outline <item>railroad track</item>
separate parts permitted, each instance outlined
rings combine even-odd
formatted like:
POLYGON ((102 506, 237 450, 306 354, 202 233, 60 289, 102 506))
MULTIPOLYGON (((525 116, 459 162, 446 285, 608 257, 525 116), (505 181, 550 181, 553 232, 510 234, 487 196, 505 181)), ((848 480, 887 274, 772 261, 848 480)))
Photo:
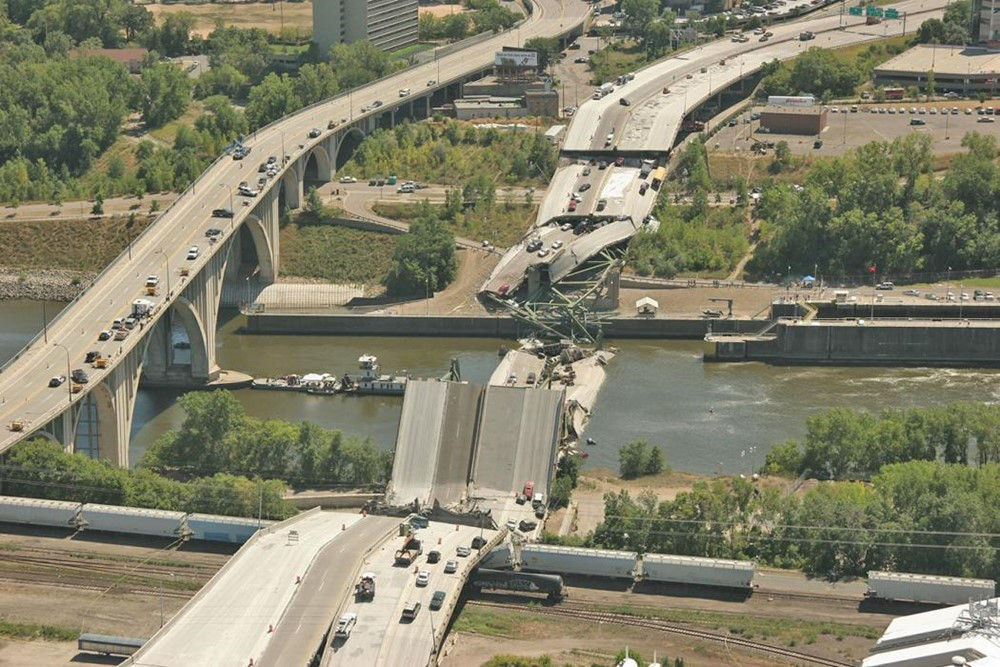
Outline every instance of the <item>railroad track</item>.
POLYGON ((22 564, 38 568, 77 571, 87 574, 103 574, 127 577, 158 577, 162 578, 173 577, 203 581, 207 581, 212 575, 206 572, 194 572, 184 568, 174 568, 159 566, 150 566, 139 563, 113 562, 54 556, 34 556, 22 554, 0 552, 0 563, 22 564))
POLYGON ((855 667, 853 663, 825 658, 747 639, 689 628, 655 619, 623 614, 556 607, 534 607, 526 608, 519 604, 470 600, 466 603, 478 607, 488 607, 508 609, 514 608, 536 614, 614 624, 661 631, 693 638, 707 640, 757 651, 771 655, 825 667, 855 667))
MULTIPOLYGON (((56 588, 61 588, 94 592, 99 593, 106 591, 109 587, 92 584, 76 583, 60 579, 41 580, 33 576, 0 576, 0 582, 16 584, 28 584, 56 588)), ((116 586, 112 589, 114 593, 119 594, 139 595, 154 598, 159 597, 186 600, 192 598, 195 592, 190 593, 167 590, 162 590, 143 588, 128 588, 116 586)))
POLYGON ((844 596, 802 593, 775 590, 765 589, 756 589, 753 594, 755 596, 763 596, 786 599, 810 600, 821 601, 826 603, 833 602, 837 602, 850 603, 856 605, 860 604, 865 599, 861 596, 844 596))

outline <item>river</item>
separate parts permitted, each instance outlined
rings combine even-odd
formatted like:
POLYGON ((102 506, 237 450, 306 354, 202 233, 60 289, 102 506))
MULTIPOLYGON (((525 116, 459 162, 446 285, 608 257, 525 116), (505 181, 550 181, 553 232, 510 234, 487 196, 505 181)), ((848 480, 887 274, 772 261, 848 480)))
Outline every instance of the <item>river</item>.
MULTIPOLYGON (((598 443, 589 447, 588 465, 616 468, 618 446, 639 437, 662 447, 670 467, 701 474, 744 472, 761 463, 771 445, 804 436, 806 418, 835 406, 875 411, 889 407, 930 406, 956 401, 1000 401, 1000 370, 776 367, 759 364, 705 364, 701 361, 702 343, 691 341, 619 341, 620 352, 611 365, 587 434, 598 443)), ((463 380, 484 383, 496 365, 499 346, 510 341, 482 339, 289 336, 254 336, 238 333, 243 317, 231 314, 223 323, 218 338, 220 366, 260 376, 310 372, 356 373, 358 356, 368 353, 377 355, 385 372, 407 369, 415 377, 440 377, 447 372, 452 358, 459 359, 463 380)), ((251 416, 297 421, 308 420, 352 435, 370 437, 385 449, 393 446, 403 398, 395 397, 311 396, 245 389, 234 392, 251 416)), ((133 465, 159 436, 180 424, 184 415, 175 402, 177 391, 141 390, 136 402, 131 451, 133 465)), ((0 358, 8 359, 39 330, 42 320, 41 302, 0 302, 0 358)), ((63 304, 49 304, 46 309, 50 318, 63 304)))

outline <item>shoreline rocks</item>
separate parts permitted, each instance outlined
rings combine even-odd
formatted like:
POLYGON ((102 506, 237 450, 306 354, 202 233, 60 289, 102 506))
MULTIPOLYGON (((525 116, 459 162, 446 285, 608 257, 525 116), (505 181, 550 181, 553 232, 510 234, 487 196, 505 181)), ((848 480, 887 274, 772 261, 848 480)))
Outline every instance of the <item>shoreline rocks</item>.
POLYGON ((57 269, 22 269, 0 268, 0 300, 37 300, 69 302, 85 289, 97 275, 92 273, 57 269))

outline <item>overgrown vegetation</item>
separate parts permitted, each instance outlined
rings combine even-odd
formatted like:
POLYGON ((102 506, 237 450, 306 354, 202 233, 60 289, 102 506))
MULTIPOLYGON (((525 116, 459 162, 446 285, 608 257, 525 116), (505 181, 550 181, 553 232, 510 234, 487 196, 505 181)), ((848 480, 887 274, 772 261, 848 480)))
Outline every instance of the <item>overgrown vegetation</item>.
POLYGON ((796 190, 784 184, 766 184, 756 213, 760 220, 762 241, 746 269, 751 276, 768 276, 788 270, 813 272, 814 267, 823 277, 859 276, 874 266, 880 274, 903 275, 918 272, 990 268, 1000 265, 1000 174, 996 137, 972 132, 961 140, 967 152, 954 156, 943 180, 929 177, 933 162, 930 136, 914 134, 890 142, 870 142, 847 156, 813 164, 806 174, 803 188, 796 190))
POLYGON ((805 472, 835 479, 869 478, 885 465, 916 460, 933 461, 939 459, 949 463, 1000 463, 1000 407, 981 403, 957 403, 942 407, 884 411, 876 415, 845 408, 838 408, 807 419, 807 432, 802 444, 790 441, 776 447, 768 454, 765 470, 770 473, 797 475, 805 472), (969 452, 970 442, 975 442, 975 451, 969 452))
POLYGON ((1000 501, 1000 477, 997 406, 958 406, 942 410, 913 410, 870 418, 837 410, 810 422, 810 435, 804 448, 782 445, 768 457, 767 468, 791 471, 818 466, 847 477, 861 466, 874 470, 870 483, 830 482, 817 485, 802 495, 786 495, 780 486, 755 484, 740 478, 699 482, 672 500, 660 502, 652 492, 644 491, 633 497, 626 491, 605 494, 605 520, 587 539, 587 546, 724 558, 749 559, 777 567, 800 568, 811 574, 835 578, 862 575, 869 569, 994 578, 1000 571, 994 534, 1000 530, 1000 519, 993 510, 1000 501), (960 462, 972 437, 979 439, 980 460, 989 461, 977 468, 962 463, 940 463, 934 460, 935 450, 943 448, 945 456, 960 462))
POLYGON ((495 188, 495 183, 501 180, 511 184, 545 184, 556 167, 557 150, 541 133, 504 131, 493 128, 479 129, 474 125, 449 120, 442 123, 403 123, 390 130, 378 130, 365 138, 350 159, 338 173, 364 179, 393 175, 418 181, 465 186, 474 178, 485 178, 495 188))
POLYGON ((12 448, 8 464, 0 468, 3 474, 5 493, 10 495, 150 508, 177 511, 239 516, 257 516, 259 510, 264 518, 284 519, 295 513, 294 508, 282 498, 287 488, 282 481, 251 480, 246 477, 218 472, 189 476, 184 482, 146 470, 134 470, 118 468, 106 461, 93 460, 81 454, 66 453, 60 445, 47 440, 34 440, 20 443, 12 448))
POLYGON ((523 18, 523 14, 512 11, 495 0, 469 0, 467 4, 470 11, 438 17, 428 12, 419 16, 419 39, 424 40, 440 40, 457 41, 482 32, 498 32, 512 27, 523 18))
POLYGON ((677 173, 681 174, 681 185, 690 195, 690 204, 678 205, 672 203, 667 195, 660 196, 653 213, 661 222, 656 231, 645 230, 636 235, 629 244, 628 263, 637 274, 661 277, 673 277, 679 273, 694 272, 717 274, 728 272, 747 251, 749 227, 745 207, 723 207, 710 205, 708 193, 712 186, 709 174, 705 147, 698 139, 690 142, 678 158, 677 173))
POLYGON ((297 424, 278 420, 254 418, 246 415, 242 405, 227 391, 185 393, 178 401, 186 415, 180 429, 167 432, 147 450, 139 464, 142 471, 166 472, 181 479, 208 474, 246 474, 303 486, 366 485, 381 483, 387 480, 391 469, 392 453, 378 450, 373 440, 346 437, 339 431, 325 429, 309 422, 297 424))
POLYGON ((582 457, 566 455, 562 457, 558 463, 556 475, 549 493, 548 504, 550 508, 556 509, 568 506, 572 491, 577 487, 580 469, 582 468, 582 457))
MULTIPOLYGON (((460 206, 459 212, 453 214, 454 207, 450 208, 448 204, 426 204, 436 216, 446 221, 453 229, 456 235, 475 240, 485 240, 500 247, 509 247, 520 239, 535 213, 535 206, 506 201, 489 207, 479 206, 460 206)), ((373 206, 374 212, 382 216, 405 222, 412 222, 421 215, 422 203, 410 203, 380 202, 373 206)), ((457 198, 461 205, 461 193, 456 190, 449 198, 457 198)))
POLYGON ((99 272, 127 247, 128 243, 142 232, 151 218, 145 215, 111 217, 110 218, 77 220, 59 219, 47 221, 0 221, 0 247, 12 249, 17 247, 17 252, 6 253, 2 261, 5 266, 21 269, 62 269, 87 272, 99 272))
POLYGON ((80 633, 78 629, 47 625, 12 622, 0 619, 0 637, 22 640, 73 641, 79 638, 80 633))
POLYGON ((664 470, 665 462, 662 450, 659 446, 650 444, 643 440, 636 440, 619 448, 619 468, 621 476, 625 479, 633 479, 643 476, 657 475, 664 470))
POLYGON ((400 237, 394 250, 392 264, 384 282, 389 294, 406 296, 432 293, 444 288, 453 280, 457 272, 457 259, 455 253, 455 235, 451 228, 435 214, 429 206, 423 206, 417 218, 410 226, 408 233, 400 237))
POLYGON ((381 285, 391 266, 393 254, 399 237, 390 234, 352 229, 334 223, 333 218, 337 217, 337 209, 325 208, 320 212, 303 211, 280 227, 281 271, 283 275, 297 277, 319 279, 333 283, 347 284, 381 285))

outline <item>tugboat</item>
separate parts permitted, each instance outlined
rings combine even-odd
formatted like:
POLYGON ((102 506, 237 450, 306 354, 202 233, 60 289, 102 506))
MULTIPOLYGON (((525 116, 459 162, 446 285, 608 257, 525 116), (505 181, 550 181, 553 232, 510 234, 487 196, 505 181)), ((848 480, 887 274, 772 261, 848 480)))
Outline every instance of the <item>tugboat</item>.
POLYGON ((372 395, 403 395, 409 378, 405 370, 399 375, 381 375, 377 357, 373 355, 362 355, 359 359, 359 365, 361 372, 360 376, 345 375, 341 383, 343 390, 348 393, 372 395))

